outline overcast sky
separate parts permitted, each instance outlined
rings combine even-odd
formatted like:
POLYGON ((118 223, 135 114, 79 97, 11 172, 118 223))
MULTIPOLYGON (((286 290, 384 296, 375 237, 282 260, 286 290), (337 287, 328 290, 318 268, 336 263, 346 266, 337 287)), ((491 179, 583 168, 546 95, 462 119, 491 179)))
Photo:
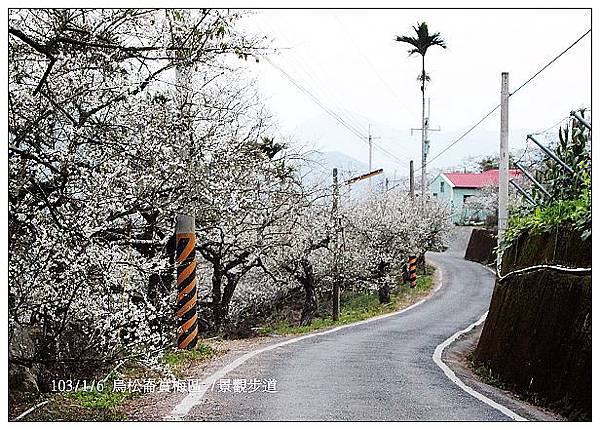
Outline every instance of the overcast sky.
MULTIPOLYGON (((411 157, 419 157, 420 135, 410 136, 410 127, 420 127, 420 91, 416 79, 420 69, 420 56, 407 57, 408 46, 394 41, 396 35, 413 33, 412 26, 421 21, 427 21, 431 32, 440 31, 449 49, 432 48, 426 56, 426 68, 432 80, 427 89, 431 102, 431 124, 447 132, 432 135, 432 156, 450 142, 440 140, 440 135, 448 140, 466 130, 500 101, 500 74, 504 71, 510 72, 510 86, 512 91, 592 26, 590 12, 586 10, 266 10, 257 12, 242 23, 248 30, 266 34, 273 39, 273 46, 281 48, 271 59, 327 106, 365 133, 369 122, 384 124, 403 134, 411 147, 402 148, 391 136, 383 136, 377 143, 404 159, 407 151, 411 157)), ((577 107, 591 105, 591 40, 589 35, 510 100, 510 129, 535 131, 550 127, 577 107)), ((250 67, 259 80, 263 95, 285 131, 292 133, 300 125, 325 114, 311 99, 296 88, 277 70, 265 61, 250 67)), ((349 134, 347 141, 317 142, 319 149, 336 150, 357 157, 355 148, 363 143, 349 134)), ((446 161, 468 156, 477 151, 472 142, 454 146, 450 158, 442 157, 435 163, 441 168, 446 161)), ((479 127, 484 132, 498 132, 500 115, 496 114, 479 127)), ((518 141, 510 140, 513 147, 524 146, 522 136, 515 132, 518 141)), ((340 128, 334 119, 327 119, 329 127, 340 128)), ((378 153, 389 165, 394 160, 378 153)))

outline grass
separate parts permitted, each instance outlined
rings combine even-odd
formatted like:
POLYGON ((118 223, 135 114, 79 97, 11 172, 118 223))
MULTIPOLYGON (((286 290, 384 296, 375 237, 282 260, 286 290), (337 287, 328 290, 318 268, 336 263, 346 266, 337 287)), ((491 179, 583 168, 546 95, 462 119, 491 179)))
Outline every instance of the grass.
POLYGON ((493 386, 502 390, 509 390, 511 387, 493 374, 492 369, 475 359, 473 354, 470 354, 467 358, 470 365, 473 371, 480 379, 485 384, 493 386))
POLYGON ((43 400, 50 400, 47 404, 37 409, 21 420, 25 421, 123 421, 127 419, 127 415, 120 408, 130 399, 136 397, 139 393, 121 392, 113 392, 111 382, 107 381, 102 391, 94 389, 57 393, 48 393, 29 400, 23 404, 31 407, 43 400))
MULTIPOLYGON (((123 410, 129 401, 142 395, 142 391, 135 391, 113 392, 113 376, 105 382, 103 390, 92 389, 58 393, 46 397, 51 402, 25 417, 24 421, 123 421, 128 419, 128 414, 123 410)), ((176 377, 182 377, 186 369, 201 361, 211 358, 220 353, 206 344, 199 343, 195 349, 189 350, 181 350, 173 349, 164 354, 162 361, 169 366, 176 377)), ((154 371, 135 364, 131 364, 125 368, 120 369, 120 379, 127 380, 136 379, 142 381, 147 378, 155 379, 161 376, 154 371)), ((34 404, 41 399, 32 399, 27 404, 34 404)))
POLYGON ((199 343, 195 349, 187 350, 173 350, 165 353, 162 359, 164 363, 175 367, 184 363, 195 362, 210 358, 216 355, 217 351, 212 348, 207 344, 199 343))
POLYGON ((561 408, 551 404, 538 396, 537 393, 530 392, 527 390, 520 389, 513 384, 508 383, 502 380, 499 376, 495 375, 491 368, 478 360, 473 352, 467 356, 467 360, 472 370, 481 382, 504 391, 508 391, 517 398, 534 406, 539 407, 547 407, 560 415, 564 413, 564 412, 561 408))
POLYGON ((395 311, 408 306, 427 294, 431 288, 433 276, 433 269, 430 265, 426 267, 425 272, 417 277, 417 286, 413 289, 407 286, 397 285, 391 293, 391 302, 387 304, 379 304, 377 292, 343 293, 341 299, 341 308, 339 321, 333 321, 330 315, 314 318, 311 324, 306 326, 293 325, 285 321, 277 321, 261 329, 260 334, 277 334, 281 335, 296 334, 302 334, 322 329, 348 324, 395 311))
POLYGON ((97 409, 111 410, 121 405, 129 398, 133 397, 136 393, 124 392, 113 392, 111 384, 109 385, 102 391, 93 390, 87 391, 78 391, 62 394, 66 397, 74 400, 81 406, 86 408, 97 409))
POLYGON ((202 361, 207 360, 225 351, 219 351, 204 343, 199 343, 195 349, 187 350, 181 350, 175 349, 165 353, 162 358, 162 362, 168 365, 175 376, 181 377, 194 365, 202 361))

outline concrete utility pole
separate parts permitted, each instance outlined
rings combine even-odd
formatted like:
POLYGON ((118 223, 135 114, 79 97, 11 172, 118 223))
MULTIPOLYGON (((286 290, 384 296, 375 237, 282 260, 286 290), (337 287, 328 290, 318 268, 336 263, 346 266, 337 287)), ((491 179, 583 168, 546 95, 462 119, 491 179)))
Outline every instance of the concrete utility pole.
MULTIPOLYGON (((368 138, 369 150, 368 167, 368 171, 371 172, 373 171, 372 166, 372 140, 380 138, 372 136, 371 131, 371 124, 369 124, 368 129, 368 138)), ((369 190, 371 190, 372 184, 371 179, 369 179, 369 190)))
POLYGON ((414 131, 421 131, 422 142, 421 175, 421 195, 425 197, 427 185, 426 168, 427 162, 427 158, 429 151, 429 131, 441 131, 441 128, 434 129, 430 128, 430 99, 428 99, 427 117, 425 114, 425 102, 423 98, 422 111, 422 128, 411 128, 411 137, 414 131))
POLYGON ((189 215, 179 214, 176 218, 176 260, 177 282, 178 295, 177 296, 177 308, 176 315, 178 319, 179 326, 177 344, 179 349, 193 349, 196 345, 198 336, 197 307, 196 265, 195 252, 195 218, 189 215))
MULTIPOLYGON (((508 200, 508 179, 509 150, 508 146, 509 132, 509 73, 504 71, 501 75, 501 108, 500 131, 499 168, 498 226, 498 244, 502 241, 507 226, 508 216, 507 208, 508 200)), ((502 256, 498 252, 498 262, 502 256)))
POLYGON ((339 199, 339 192, 338 171, 336 167, 333 170, 332 218, 334 229, 334 269, 333 292, 333 306, 332 317, 334 321, 339 321, 340 305, 340 254, 341 248, 339 242, 339 217, 338 213, 339 199))
POLYGON ((409 180, 409 192, 411 199, 414 199, 415 195, 415 191, 414 186, 415 188, 414 179, 414 164, 413 160, 410 160, 409 180))
MULTIPOLYGON (((333 238, 334 271, 333 290, 333 308, 332 317, 334 321, 338 321, 340 313, 340 293, 342 281, 341 265, 342 257, 342 246, 340 237, 342 232, 341 221, 339 215, 339 187, 338 172, 337 168, 333 168, 332 214, 332 222, 334 231, 333 238)), ((368 179, 383 173, 383 169, 379 169, 346 180, 344 184, 348 186, 357 182, 368 179)))
MULTIPOLYGON (((425 195, 426 181, 426 177, 427 149, 426 147, 427 133, 426 129, 428 128, 429 120, 425 118, 425 93, 423 89, 422 94, 423 94, 422 105, 422 115, 421 138, 421 196, 423 199, 425 195)), ((425 76, 423 76, 423 80, 422 84, 424 89, 425 83, 425 76)))

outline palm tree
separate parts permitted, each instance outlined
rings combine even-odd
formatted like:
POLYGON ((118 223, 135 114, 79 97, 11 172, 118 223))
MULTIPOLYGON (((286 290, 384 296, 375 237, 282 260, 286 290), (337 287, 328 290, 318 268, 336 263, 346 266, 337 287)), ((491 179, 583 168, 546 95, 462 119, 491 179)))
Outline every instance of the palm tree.
POLYGON ((418 54, 422 56, 422 69, 420 74, 417 79, 421 83, 422 101, 422 145, 421 180, 421 195, 425 196, 426 180, 426 157, 427 157, 425 145, 426 136, 425 117, 425 90, 426 82, 430 81, 430 77, 426 74, 425 67, 425 56, 429 48, 433 46, 438 46, 445 49, 447 47, 439 32, 430 34, 428 28, 427 23, 423 22, 413 26, 416 36, 397 36, 395 41, 407 43, 413 47, 407 51, 409 55, 418 54))

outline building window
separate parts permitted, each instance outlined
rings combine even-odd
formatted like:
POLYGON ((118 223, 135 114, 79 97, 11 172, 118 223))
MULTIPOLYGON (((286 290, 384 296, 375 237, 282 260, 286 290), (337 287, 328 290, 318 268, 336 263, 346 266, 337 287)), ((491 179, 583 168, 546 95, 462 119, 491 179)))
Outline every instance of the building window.
POLYGON ((474 195, 464 195, 463 198, 463 204, 467 203, 469 198, 470 198, 474 195))
POLYGON ((445 184, 444 182, 440 182, 440 192, 442 195, 445 191, 445 184))

